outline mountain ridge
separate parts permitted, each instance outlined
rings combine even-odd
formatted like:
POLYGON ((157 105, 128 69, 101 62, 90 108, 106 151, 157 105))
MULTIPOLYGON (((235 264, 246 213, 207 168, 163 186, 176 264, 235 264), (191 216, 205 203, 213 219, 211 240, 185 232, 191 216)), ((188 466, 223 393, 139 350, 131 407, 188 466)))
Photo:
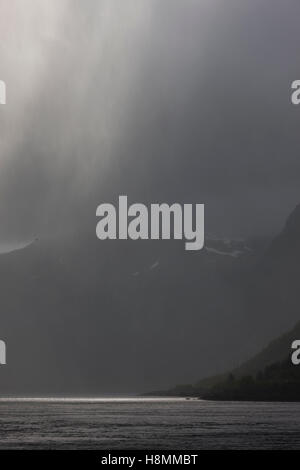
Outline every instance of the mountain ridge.
MULTIPOLYGON (((251 276, 246 277, 244 285, 250 311, 253 311, 256 325, 260 325, 262 329, 267 329, 277 331, 281 329, 286 332, 279 334, 274 334, 272 339, 268 342, 266 347, 260 348, 258 353, 251 355, 247 360, 223 373, 205 377, 197 382, 186 385, 180 385, 165 392, 154 392, 155 395, 190 395, 197 396, 206 393, 208 389, 225 380, 227 376, 231 374, 235 377, 240 378, 244 376, 249 376, 253 377, 260 372, 275 363, 282 363, 291 353, 291 344, 296 339, 300 339, 300 320, 290 328, 286 328, 286 318, 297 318, 300 304, 300 294, 298 283, 300 276, 300 203, 292 212, 288 218, 281 233, 273 239, 256 264, 251 276), (269 312, 274 313, 274 317, 278 316, 282 318, 274 328, 271 316, 265 314, 269 312)), ((248 331, 250 337, 258 331, 257 326, 248 331)))

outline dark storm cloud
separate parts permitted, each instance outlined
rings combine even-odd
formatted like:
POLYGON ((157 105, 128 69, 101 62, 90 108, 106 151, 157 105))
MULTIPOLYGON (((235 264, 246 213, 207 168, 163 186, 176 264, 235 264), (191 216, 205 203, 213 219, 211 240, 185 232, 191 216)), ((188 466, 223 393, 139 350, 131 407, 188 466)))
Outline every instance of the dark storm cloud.
POLYGON ((165 14, 160 11, 159 24, 163 26, 153 37, 150 48, 160 53, 145 53, 145 70, 133 118, 134 136, 131 141, 133 158, 136 170, 134 178, 140 177, 146 194, 153 198, 152 184, 158 199, 200 200, 207 203, 207 218, 216 231, 247 234, 259 231, 271 231, 281 223, 282 218, 298 201, 299 160, 297 156, 298 148, 298 113, 290 104, 290 84, 293 76, 297 76, 298 21, 296 13, 299 8, 293 1, 285 8, 278 2, 237 2, 220 2, 210 19, 210 29, 204 33, 206 15, 194 3, 170 5, 165 14))
POLYGON ((7 124, 3 108, 1 119, 4 124, 2 157, 4 162, 1 177, 1 215, 11 230, 24 232, 51 231, 59 206, 67 226, 75 217, 74 208, 81 217, 88 213, 94 213, 94 205, 112 194, 124 193, 147 200, 197 201, 206 203, 211 228, 219 232, 249 233, 258 230, 271 230, 281 222, 282 217, 298 200, 298 113, 289 103, 289 86, 298 73, 298 5, 291 0, 283 6, 279 1, 187 1, 131 1, 125 5, 118 2, 44 2, 42 7, 31 1, 25 8, 14 2, 20 16, 9 11, 11 23, 6 27, 13 29, 17 39, 7 33, 4 37, 2 52, 5 56, 3 72, 8 77, 9 97, 7 124), (23 95, 14 89, 25 86, 23 95), (225 210, 227 220, 218 220, 225 210), (41 28, 35 23, 42 19, 41 28))

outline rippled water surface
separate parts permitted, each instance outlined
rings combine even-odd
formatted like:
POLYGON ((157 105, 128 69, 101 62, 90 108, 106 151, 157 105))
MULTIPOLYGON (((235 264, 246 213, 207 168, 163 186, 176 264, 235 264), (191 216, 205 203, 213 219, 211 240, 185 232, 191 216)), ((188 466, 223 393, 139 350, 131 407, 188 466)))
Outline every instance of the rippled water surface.
POLYGON ((300 448, 300 403, 262 403, 208 402, 196 400, 172 399, 123 399, 61 400, 37 400, 0 401, 0 449, 21 448, 48 449, 175 449, 191 450, 212 449, 253 449, 300 448))

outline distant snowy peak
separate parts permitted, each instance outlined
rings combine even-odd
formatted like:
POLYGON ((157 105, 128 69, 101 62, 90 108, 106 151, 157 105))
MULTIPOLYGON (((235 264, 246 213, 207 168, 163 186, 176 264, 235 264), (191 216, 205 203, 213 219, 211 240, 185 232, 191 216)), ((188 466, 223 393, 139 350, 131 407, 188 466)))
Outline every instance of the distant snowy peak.
POLYGON ((239 239, 229 239, 207 238, 205 245, 205 251, 213 255, 228 256, 233 258, 237 258, 244 255, 249 254, 252 250, 247 244, 245 240, 239 239))
POLYGON ((19 242, 1 242, 0 240, 0 255, 4 254, 8 254, 17 251, 22 250, 30 246, 38 240, 36 239, 32 240, 19 242))
POLYGON ((207 252, 216 254, 226 256, 230 256, 236 258, 243 254, 244 252, 237 250, 231 252, 227 252, 219 250, 218 249, 205 247, 205 248, 207 252))
POLYGON ((149 270, 151 270, 156 269, 159 265, 159 263, 160 265, 159 260, 155 261, 149 268, 149 270))
MULTIPOLYGON (((157 260, 156 261, 149 266, 148 266, 144 269, 144 273, 147 272, 152 271, 156 269, 160 266, 160 262, 161 261, 157 260)), ((133 276, 135 277, 140 276, 141 272, 139 271, 135 271, 137 272, 133 272, 132 275, 133 276)))

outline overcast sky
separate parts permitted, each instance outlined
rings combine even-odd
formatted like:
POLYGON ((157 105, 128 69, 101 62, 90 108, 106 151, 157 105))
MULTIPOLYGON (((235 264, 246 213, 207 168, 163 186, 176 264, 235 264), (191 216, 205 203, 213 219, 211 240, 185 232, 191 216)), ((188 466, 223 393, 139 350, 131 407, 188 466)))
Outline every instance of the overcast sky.
POLYGON ((58 224, 62 230, 72 229, 73 224, 94 224, 95 205, 112 200, 121 192, 140 202, 168 201, 206 203, 207 230, 222 235, 242 236, 277 231, 290 211, 300 201, 299 192, 300 160, 298 155, 300 110, 290 104, 290 84, 299 77, 299 3, 294 0, 173 0, 88 0, 83 2, 76 0, 0 0, 0 78, 7 82, 7 106, 1 108, 0 234, 2 238, 24 239, 36 234, 55 234, 58 224))

